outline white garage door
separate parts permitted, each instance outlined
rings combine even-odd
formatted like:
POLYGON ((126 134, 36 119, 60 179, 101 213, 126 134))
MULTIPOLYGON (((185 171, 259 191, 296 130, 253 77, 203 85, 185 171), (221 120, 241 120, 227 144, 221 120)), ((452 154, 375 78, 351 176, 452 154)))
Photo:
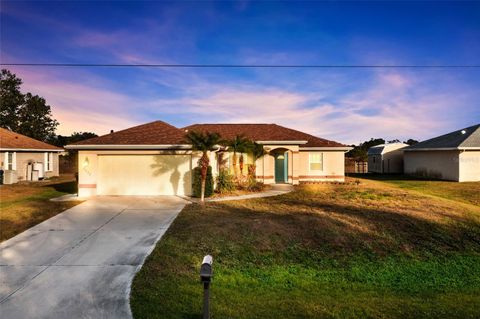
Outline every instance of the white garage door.
POLYGON ((191 155, 100 155, 98 159, 97 194, 100 195, 191 195, 191 155))

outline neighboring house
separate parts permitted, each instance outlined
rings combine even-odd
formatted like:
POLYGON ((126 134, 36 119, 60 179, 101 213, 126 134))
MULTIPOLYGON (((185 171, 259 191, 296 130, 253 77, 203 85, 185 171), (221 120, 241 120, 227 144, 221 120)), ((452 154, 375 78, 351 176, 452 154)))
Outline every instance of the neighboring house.
POLYGON ((461 182, 468 181, 480 181, 480 123, 473 126, 430 139, 408 147, 404 149, 404 170, 406 174, 461 182))
POLYGON ((400 143, 388 143, 374 146, 368 149, 368 171, 374 173, 403 173, 403 149, 408 146, 408 144, 400 143))
MULTIPOLYGON (((185 134, 189 131, 217 132, 225 139, 229 139, 238 135, 242 135, 263 145, 268 154, 256 161, 256 179, 265 183, 287 183, 294 184, 311 181, 344 181, 344 153, 352 148, 339 143, 323 139, 301 132, 273 124, 199 124, 180 129, 161 121, 156 121, 69 145, 65 148, 78 150, 79 176, 79 196, 104 195, 191 195, 191 176, 192 168, 196 167, 201 154, 191 150, 191 146, 185 143, 185 134)), ((219 152, 223 152, 223 158, 231 167, 231 153, 220 146, 217 151, 209 153, 214 176, 218 174, 219 165, 217 161, 219 152)), ((250 155, 246 155, 245 166, 254 161, 250 155)), ((244 175, 248 171, 245 167, 244 175)))
POLYGON ((25 180, 36 180, 59 175, 58 162, 58 154, 64 150, 54 146, 14 132, 0 127, 0 151, 1 167, 4 172, 4 182, 9 184, 25 180))

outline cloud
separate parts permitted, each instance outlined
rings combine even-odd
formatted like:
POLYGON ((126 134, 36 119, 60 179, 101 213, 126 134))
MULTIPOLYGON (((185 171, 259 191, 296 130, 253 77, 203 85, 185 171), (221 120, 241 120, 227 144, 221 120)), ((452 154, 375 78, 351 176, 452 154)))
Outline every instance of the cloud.
POLYGON ((182 112, 189 114, 192 122, 261 123, 275 123, 310 133, 315 135, 345 143, 359 143, 371 137, 383 137, 387 139, 406 139, 410 138, 425 139, 447 131, 448 127, 455 129, 455 125, 447 111, 453 105, 460 103, 467 104, 468 95, 461 96, 453 86, 447 92, 427 84, 433 79, 428 77, 424 78, 406 73, 377 71, 368 84, 339 96, 331 92, 308 93, 271 87, 266 87, 247 85, 213 85, 206 87, 204 83, 202 93, 191 91, 184 98, 164 100, 159 99, 151 103, 157 107, 158 115, 173 110, 176 105, 182 107, 182 112))
POLYGON ((52 115, 61 123, 57 129, 57 134, 68 135, 75 131, 90 131, 99 134, 106 134, 112 129, 127 128, 139 122, 135 120, 135 115, 131 107, 139 102, 128 96, 111 91, 104 87, 100 87, 99 80, 90 75, 86 75, 81 72, 76 75, 77 81, 68 80, 63 78, 53 71, 36 72, 30 69, 18 68, 11 69, 23 80, 22 92, 29 92, 43 96, 52 108, 52 115))
POLYGON ((89 71, 71 71, 67 76, 61 71, 37 72, 20 68, 14 70, 24 81, 23 90, 44 96, 52 107, 54 116, 60 121, 59 134, 69 134, 74 131, 92 131, 102 135, 112 129, 117 130, 157 119, 166 120, 178 126, 202 122, 251 123, 275 123, 325 138, 349 144, 356 144, 372 137, 397 138, 404 140, 409 138, 424 139, 458 128, 456 113, 467 114, 474 111, 474 107, 467 108, 472 97, 467 85, 455 86, 444 76, 441 81, 433 81, 434 77, 395 71, 378 71, 368 78, 361 78, 362 85, 356 85, 341 93, 338 88, 344 85, 345 77, 329 76, 332 82, 321 86, 321 90, 306 86, 307 81, 291 80, 294 84, 284 87, 277 84, 285 82, 284 78, 277 83, 263 84, 257 81, 225 81, 213 80, 186 70, 157 71, 144 70, 139 78, 129 80, 135 90, 120 93, 117 87, 89 71), (166 93, 145 94, 142 86, 158 85, 166 88, 166 93), (451 105, 467 105, 466 109, 458 112, 451 105))

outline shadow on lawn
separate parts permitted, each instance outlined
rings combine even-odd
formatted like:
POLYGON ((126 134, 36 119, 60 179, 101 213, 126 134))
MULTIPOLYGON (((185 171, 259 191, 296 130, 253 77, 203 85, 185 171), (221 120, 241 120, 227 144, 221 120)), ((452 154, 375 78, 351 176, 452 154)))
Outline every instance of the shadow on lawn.
POLYGON ((67 182, 58 183, 54 184, 46 185, 43 187, 51 187, 57 191, 59 192, 68 193, 72 194, 77 193, 78 189, 76 181, 69 181, 67 182))
MULTIPOLYGON (((299 210, 274 214, 275 210, 282 211, 282 207, 272 206, 268 209, 255 210, 243 207, 233 207, 223 203, 217 203, 200 209, 208 218, 197 219, 199 223, 188 223, 182 227, 195 227, 199 233, 206 228, 220 236, 220 240, 231 240, 243 242, 249 247, 255 247, 259 251, 283 253, 296 246, 299 250, 312 251, 325 255, 345 256, 361 253, 380 256, 396 254, 444 255, 455 252, 480 251, 480 225, 472 221, 448 222, 429 220, 409 214, 398 213, 387 210, 368 208, 358 208, 346 205, 332 204, 312 205, 284 199, 283 203, 287 203, 299 210)), ((215 246, 215 241, 208 244, 215 246)), ((190 209, 198 209, 193 205, 190 209)))

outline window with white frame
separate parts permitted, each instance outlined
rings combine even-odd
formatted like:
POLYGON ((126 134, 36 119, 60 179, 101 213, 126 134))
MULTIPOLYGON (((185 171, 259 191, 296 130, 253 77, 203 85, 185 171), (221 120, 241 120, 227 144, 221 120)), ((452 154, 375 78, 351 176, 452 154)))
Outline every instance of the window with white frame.
POLYGON ((52 171, 53 169, 53 153, 49 152, 45 152, 44 155, 44 170, 47 171, 52 171))
POLYGON ((310 171, 323 171, 323 153, 310 153, 309 156, 309 165, 310 171))
POLYGON ((16 152, 6 152, 5 155, 6 160, 6 164, 5 166, 7 170, 16 170, 16 152))

